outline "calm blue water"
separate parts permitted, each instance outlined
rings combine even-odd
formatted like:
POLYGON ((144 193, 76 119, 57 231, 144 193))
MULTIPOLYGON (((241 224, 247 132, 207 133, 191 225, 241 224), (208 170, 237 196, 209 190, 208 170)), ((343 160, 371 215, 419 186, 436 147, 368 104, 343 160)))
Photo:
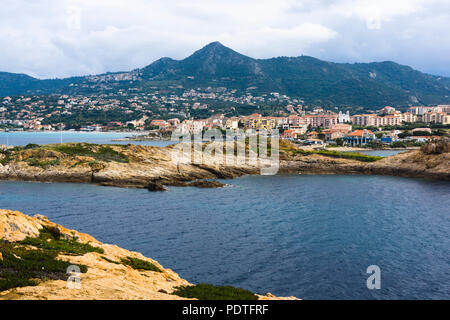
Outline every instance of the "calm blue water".
POLYGON ((366 155, 376 156, 387 157, 391 156, 408 151, 409 150, 366 150, 362 151, 356 151, 359 153, 368 154, 366 155))
POLYGON ((156 259, 166 267, 171 268, 190 281, 234 285, 262 293, 271 292, 277 295, 293 295, 306 299, 450 299, 450 184, 443 182, 380 176, 291 176, 253 176, 227 181, 231 186, 221 189, 173 188, 163 193, 152 193, 145 190, 116 188, 82 184, 59 184, 12 182, 0 182, 0 208, 20 210, 29 214, 41 213, 58 223, 90 234, 102 241, 118 245, 156 259), (366 285, 366 267, 374 264, 381 268, 381 290, 367 290, 366 285))
MULTIPOLYGON (((102 144, 127 144, 129 143, 142 145, 161 146, 166 146, 172 143, 168 141, 112 141, 115 139, 120 139, 134 135, 131 133, 101 132, 78 132, 64 131, 62 134, 62 140, 64 143, 69 142, 82 142, 102 144)), ((61 143, 61 132, 43 132, 0 132, 0 145, 5 144, 16 146, 25 145, 30 143, 39 144, 44 144, 61 143)))

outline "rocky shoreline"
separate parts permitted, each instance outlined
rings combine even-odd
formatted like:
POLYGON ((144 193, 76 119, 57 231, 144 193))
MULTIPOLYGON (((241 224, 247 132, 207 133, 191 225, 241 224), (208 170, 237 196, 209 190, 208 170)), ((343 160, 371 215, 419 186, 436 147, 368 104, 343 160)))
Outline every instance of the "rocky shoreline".
MULTIPOLYGON (((0 154, 0 180, 93 183, 106 186, 146 188, 152 191, 163 191, 168 186, 219 187, 224 185, 214 179, 232 179, 243 175, 260 174, 260 168, 246 164, 238 166, 213 165, 178 162, 171 157, 173 146, 159 147, 132 145, 123 146, 118 145, 69 144, 57 145, 34 146, 10 152, 6 154, 0 154)), ((280 149, 279 174, 348 174, 385 175, 420 178, 427 178, 450 181, 450 166, 449 141, 433 142, 419 150, 413 150, 372 162, 367 162, 321 154, 302 154, 300 149, 292 145, 284 146, 280 149), (439 143, 439 150, 434 150, 439 143)), ((206 163, 214 163, 207 159, 206 163)))
MULTIPOLYGON (((102 243, 91 236, 74 230, 70 230, 52 222, 42 215, 29 216, 17 211, 5 210, 0 209, 0 300, 24 299, 29 300, 71 300, 76 299, 91 300, 95 299, 108 300, 134 300, 138 299, 157 300, 177 300, 186 298, 177 294, 177 288, 196 286, 181 278, 176 272, 162 266, 155 260, 148 258, 137 252, 132 252, 114 245, 102 243), (82 270, 79 276, 79 289, 68 286, 68 277, 65 266, 76 265, 82 270), (43 242, 39 242, 44 230, 50 231, 53 235, 58 234, 57 240, 49 237, 43 242), (33 272, 30 279, 25 278, 27 272, 33 272), (58 251, 57 255, 52 256, 46 252, 53 252, 58 251), (35 263, 31 259, 41 253, 35 263), (80 253, 80 248, 85 250, 80 253), (22 278, 18 279, 19 273, 22 278)), ((239 289, 259 300, 295 300, 295 297, 280 298, 268 293, 264 295, 258 295, 239 289)))

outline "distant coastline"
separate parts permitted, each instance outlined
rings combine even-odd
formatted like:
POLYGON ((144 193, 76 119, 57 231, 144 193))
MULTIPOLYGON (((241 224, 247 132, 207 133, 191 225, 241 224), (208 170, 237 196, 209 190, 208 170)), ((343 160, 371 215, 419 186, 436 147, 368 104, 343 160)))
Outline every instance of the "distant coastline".
MULTIPOLYGON (((0 154, 0 180, 55 182, 75 182, 94 183, 108 186, 146 188, 150 191, 165 191, 167 186, 189 186, 217 188, 224 185, 210 179, 231 179, 245 175, 261 174, 261 170, 258 166, 249 164, 237 165, 215 165, 215 159, 203 158, 204 164, 180 163, 171 153, 171 147, 151 147, 131 144, 123 145, 101 145, 77 143, 73 144, 59 144, 25 147, 0 154)), ((413 150, 385 158, 374 156, 341 153, 332 151, 308 151, 291 144, 285 144, 280 153, 278 174, 347 174, 384 175, 434 179, 450 181, 450 163, 449 142, 445 140, 428 144, 420 150, 413 150)))

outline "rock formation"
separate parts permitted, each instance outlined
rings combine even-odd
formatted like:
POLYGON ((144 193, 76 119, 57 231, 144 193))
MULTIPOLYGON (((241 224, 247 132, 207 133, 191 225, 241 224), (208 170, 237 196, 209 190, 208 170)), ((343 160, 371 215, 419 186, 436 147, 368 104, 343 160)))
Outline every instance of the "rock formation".
MULTIPOLYGON (((204 164, 188 163, 172 156, 173 146, 159 147, 129 145, 121 146, 117 145, 65 144, 63 145, 48 145, 4 151, 0 155, 0 180, 42 181, 49 182, 86 182, 109 186, 146 188, 152 191, 163 191, 169 186, 219 187, 223 184, 209 181, 213 179, 231 179, 243 175, 260 173, 260 168, 255 165, 243 164, 216 164, 204 154, 202 155, 206 160, 204 164)), ((299 153, 300 147, 285 142, 280 151, 279 173, 326 174, 365 174, 388 175, 446 180, 450 180, 449 152, 448 139, 431 143, 420 150, 413 150, 373 162, 367 162, 319 154, 299 153)))
MULTIPOLYGON (((38 237, 43 228, 57 230, 62 239, 74 239, 81 244, 87 244, 102 251, 82 254, 73 254, 62 252, 56 257, 61 260, 67 261, 74 265, 83 265, 87 266, 87 272, 80 274, 80 289, 67 288, 67 280, 39 279, 37 285, 12 288, 0 292, 0 299, 146 299, 171 300, 184 298, 171 294, 178 286, 192 285, 172 270, 163 268, 157 261, 146 257, 139 253, 129 251, 114 245, 101 243, 91 236, 74 230, 67 229, 50 221, 43 215, 28 216, 20 212, 0 209, 0 240, 2 244, 0 248, 0 285, 5 272, 17 272, 10 267, 3 264, 8 253, 3 250, 5 245, 19 246, 21 240, 38 237), (156 267, 160 272, 136 269, 120 261, 130 258, 139 260, 143 263, 148 263, 156 267)), ((259 299, 282 299, 269 294, 265 296, 258 296, 259 299)), ((33 245, 26 245, 25 250, 33 250, 33 245)), ((284 299, 296 299, 292 297, 284 299)))

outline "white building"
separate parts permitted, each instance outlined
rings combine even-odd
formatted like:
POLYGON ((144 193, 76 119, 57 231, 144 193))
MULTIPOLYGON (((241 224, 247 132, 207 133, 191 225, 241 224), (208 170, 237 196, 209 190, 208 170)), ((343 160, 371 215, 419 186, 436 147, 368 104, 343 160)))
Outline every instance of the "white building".
POLYGON ((345 114, 341 111, 340 110, 338 117, 338 122, 340 123, 351 122, 350 114, 348 110, 345 114))

